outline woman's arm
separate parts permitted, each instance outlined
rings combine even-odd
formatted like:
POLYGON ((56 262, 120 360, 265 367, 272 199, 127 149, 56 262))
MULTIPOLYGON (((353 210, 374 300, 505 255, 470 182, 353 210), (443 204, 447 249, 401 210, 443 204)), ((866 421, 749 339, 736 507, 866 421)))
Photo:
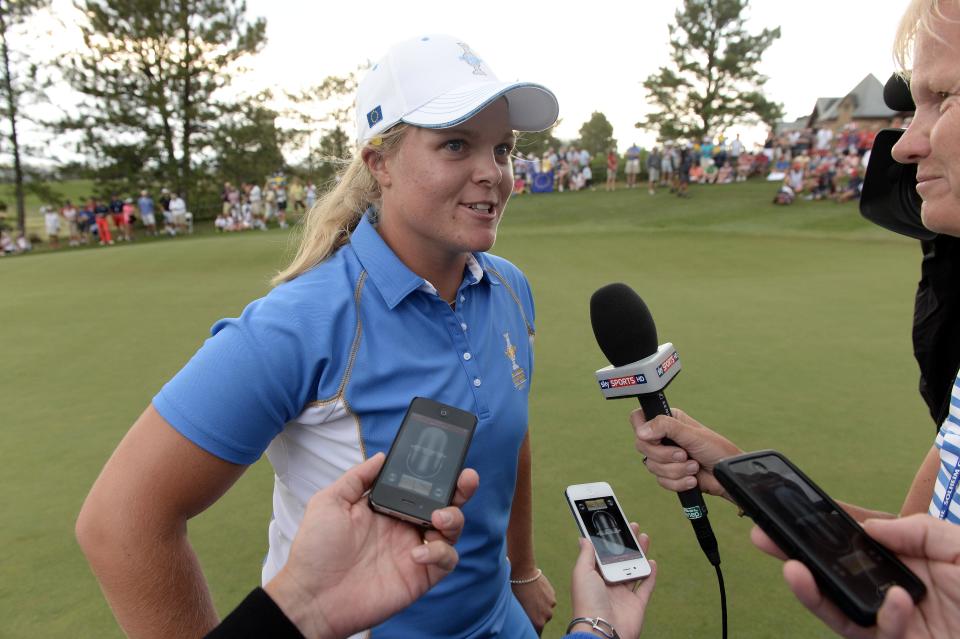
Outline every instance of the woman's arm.
POLYGON ((927 453, 911 485, 900 511, 900 516, 907 516, 912 514, 928 512, 936 483, 940 465, 939 450, 935 444, 927 453))
MULTIPOLYGON (((518 459, 517 479, 507 532, 507 550, 511 565, 511 580, 527 580, 536 575, 538 570, 534 553, 532 513, 532 455, 528 431, 521 446, 518 459)), ((536 579, 528 583, 512 585, 512 590, 531 620, 538 634, 551 619, 556 602, 554 589, 545 575, 541 575, 536 579)))
POLYGON ((200 566, 187 538, 187 520, 203 511, 223 495, 247 467, 227 462, 203 450, 180 434, 150 405, 138 419, 117 447, 88 494, 76 523, 77 538, 121 627, 131 637, 201 637, 217 624, 218 620, 200 566))

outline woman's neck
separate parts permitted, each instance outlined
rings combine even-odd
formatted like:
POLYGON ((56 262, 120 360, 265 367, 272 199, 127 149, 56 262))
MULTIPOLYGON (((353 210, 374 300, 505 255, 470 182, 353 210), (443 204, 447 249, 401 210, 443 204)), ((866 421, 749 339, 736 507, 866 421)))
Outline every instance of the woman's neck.
POLYGON ((385 233, 381 223, 376 228, 381 237, 400 260, 412 271, 435 287, 439 296, 449 303, 454 302, 462 280, 468 257, 468 253, 447 253, 430 251, 428 247, 414 246, 407 242, 397 241, 390 232, 385 233))

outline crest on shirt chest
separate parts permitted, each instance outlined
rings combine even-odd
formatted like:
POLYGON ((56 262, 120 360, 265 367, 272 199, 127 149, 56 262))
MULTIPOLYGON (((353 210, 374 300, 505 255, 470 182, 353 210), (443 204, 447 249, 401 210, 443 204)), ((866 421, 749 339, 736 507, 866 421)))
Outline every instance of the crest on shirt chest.
POLYGON ((505 340, 506 346, 504 353, 510 362, 512 380, 516 389, 521 389, 525 384, 527 380, 526 374, 523 368, 519 366, 516 359, 517 347, 511 343, 510 333, 506 332, 502 334, 505 340))

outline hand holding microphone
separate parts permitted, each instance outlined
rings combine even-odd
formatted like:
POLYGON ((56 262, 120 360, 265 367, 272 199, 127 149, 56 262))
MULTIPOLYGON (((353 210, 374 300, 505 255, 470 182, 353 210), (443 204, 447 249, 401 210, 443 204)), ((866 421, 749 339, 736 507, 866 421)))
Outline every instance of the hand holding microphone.
POLYGON ((679 409, 672 408, 672 416, 658 415, 648 420, 640 408, 632 412, 630 418, 636 436, 635 447, 645 458, 645 466, 663 488, 677 492, 697 487, 708 494, 729 499, 725 491, 713 475, 713 467, 720 460, 743 452, 732 442, 703 425, 679 409))

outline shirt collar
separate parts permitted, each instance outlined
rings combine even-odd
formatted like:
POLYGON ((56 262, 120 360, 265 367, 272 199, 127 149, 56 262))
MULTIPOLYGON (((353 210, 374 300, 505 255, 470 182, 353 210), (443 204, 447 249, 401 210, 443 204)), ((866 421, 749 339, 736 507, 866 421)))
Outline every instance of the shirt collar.
MULTIPOLYGON (((350 244, 369 277, 391 310, 412 292, 421 289, 436 293, 431 284, 408 268, 396 255, 384 241, 370 221, 369 209, 351 234, 350 244)), ((466 277, 471 285, 484 280, 495 284, 496 280, 487 275, 487 262, 484 253, 476 253, 468 256, 467 262, 466 277)))

